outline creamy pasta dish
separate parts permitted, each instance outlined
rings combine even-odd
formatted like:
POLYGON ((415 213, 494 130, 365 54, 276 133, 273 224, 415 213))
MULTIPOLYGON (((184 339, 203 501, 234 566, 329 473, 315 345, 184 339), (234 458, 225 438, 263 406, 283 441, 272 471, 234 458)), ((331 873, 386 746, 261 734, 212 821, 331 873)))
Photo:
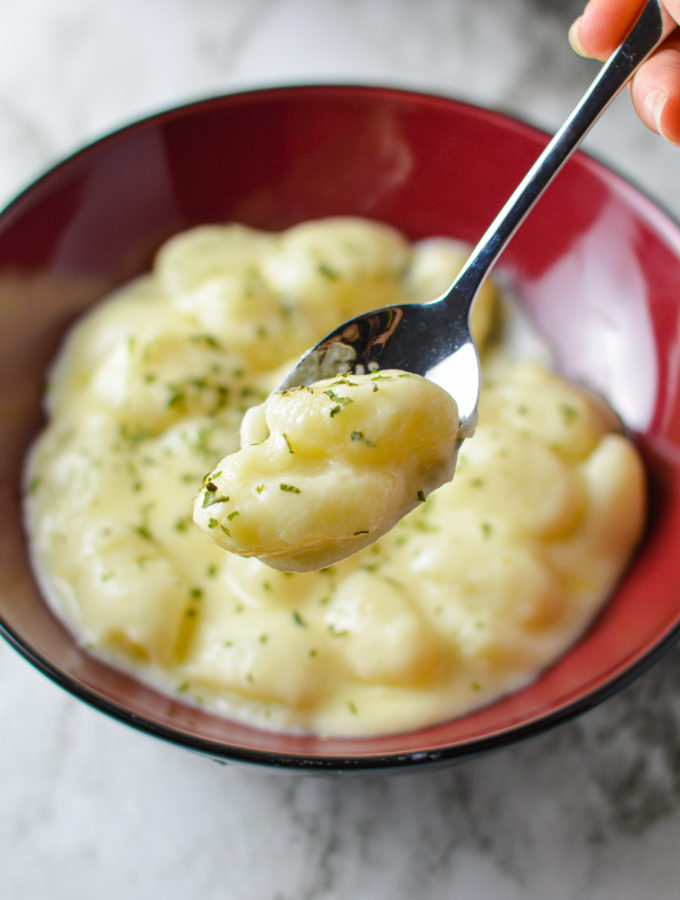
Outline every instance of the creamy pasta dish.
POLYGON ((89 651, 178 697, 261 727, 329 734, 376 734, 409 729, 455 717, 528 683, 579 638, 616 584, 642 531, 645 503, 644 475, 637 452, 606 405, 553 373, 542 358, 518 359, 507 347, 514 306, 488 282, 474 306, 473 329, 482 354, 483 384, 477 432, 458 447, 456 403, 445 392, 417 376, 388 371, 334 379, 268 397, 299 354, 348 317, 382 305, 434 299, 446 288, 465 257, 456 243, 438 238, 413 245, 393 229, 369 220, 342 218, 309 222, 274 235, 237 225, 200 227, 174 237, 160 249, 151 272, 104 300, 73 327, 51 371, 46 397, 47 425, 32 449, 26 466, 25 515, 36 576, 55 611, 89 651))

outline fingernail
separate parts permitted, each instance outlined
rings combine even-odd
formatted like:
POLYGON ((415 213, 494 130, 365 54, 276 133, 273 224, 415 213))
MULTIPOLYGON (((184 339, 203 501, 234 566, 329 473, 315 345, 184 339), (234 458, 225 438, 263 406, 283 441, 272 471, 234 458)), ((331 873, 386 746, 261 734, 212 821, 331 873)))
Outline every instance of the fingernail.
POLYGON ((578 32, 582 17, 578 17, 571 26, 568 33, 568 40, 573 50, 578 54, 585 57, 586 55, 579 41, 578 32))
POLYGON ((665 137, 661 124, 661 120, 664 108, 667 101, 667 96, 661 89, 657 88, 650 91, 645 98, 643 104, 645 114, 652 126, 661 136, 665 137))

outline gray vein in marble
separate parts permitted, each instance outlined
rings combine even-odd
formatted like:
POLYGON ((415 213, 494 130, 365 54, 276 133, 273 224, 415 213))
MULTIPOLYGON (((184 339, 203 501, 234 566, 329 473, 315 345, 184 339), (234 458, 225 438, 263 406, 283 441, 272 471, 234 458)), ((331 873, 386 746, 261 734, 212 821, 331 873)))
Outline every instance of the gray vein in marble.
POLYGON ((218 70, 228 72, 243 56, 247 55, 249 48, 249 42, 259 29, 263 27, 270 13, 278 4, 279 0, 253 0, 240 9, 241 16, 236 22, 234 26, 223 34, 210 30, 200 36, 196 46, 213 62, 218 70))

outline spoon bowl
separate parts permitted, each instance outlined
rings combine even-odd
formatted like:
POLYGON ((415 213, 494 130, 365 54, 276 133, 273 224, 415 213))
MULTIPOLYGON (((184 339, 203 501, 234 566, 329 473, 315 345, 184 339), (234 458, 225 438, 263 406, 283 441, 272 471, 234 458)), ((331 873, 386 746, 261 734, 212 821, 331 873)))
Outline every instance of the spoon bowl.
POLYGON ((449 289, 440 298, 425 304, 406 304, 380 308, 350 319, 328 334, 304 355, 279 386, 278 390, 310 384, 321 379, 349 373, 360 374, 381 369, 399 369, 427 377, 449 392, 457 402, 460 439, 471 436, 476 426, 481 379, 479 357, 470 327, 470 313, 481 284, 521 223, 574 152, 593 125, 645 60, 676 26, 663 13, 658 0, 648 0, 627 37, 607 60, 577 106, 534 163, 486 231, 449 289))
POLYGON ((346 373, 361 374, 382 369, 400 369, 427 377, 447 390, 455 397, 458 407, 460 437, 469 436, 475 428, 481 376, 478 352, 469 328, 466 298, 450 292, 444 299, 424 304, 407 304, 384 307, 349 320, 330 333, 301 359, 280 385, 278 391, 346 373))

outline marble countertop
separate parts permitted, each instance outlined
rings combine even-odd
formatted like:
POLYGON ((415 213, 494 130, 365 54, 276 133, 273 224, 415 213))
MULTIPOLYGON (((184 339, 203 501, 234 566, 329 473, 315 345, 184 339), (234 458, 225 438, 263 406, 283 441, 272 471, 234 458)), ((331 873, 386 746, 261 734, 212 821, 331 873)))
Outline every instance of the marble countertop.
MULTIPOLYGON (((236 766, 222 767, 136 733, 77 702, 41 676, 3 643, 0 647, 0 896, 12 900, 102 898, 169 898, 303 900, 471 897, 477 900, 614 900, 677 898, 680 875, 680 653, 677 648, 622 693, 578 719, 528 742, 449 768, 394 776, 309 777, 236 766)), ((8 200, 45 167, 86 142, 127 121, 202 96, 272 84, 322 82, 378 83, 426 89, 506 110, 548 130, 558 126, 593 75, 594 65, 574 57, 566 42, 567 25, 580 10, 580 0, 315 0, 122 0, 107 4, 83 0, 27 0, 4 4, 0 16, 0 203, 8 200)), ((644 130, 622 96, 588 139, 587 148, 680 215, 680 152, 644 130)))

